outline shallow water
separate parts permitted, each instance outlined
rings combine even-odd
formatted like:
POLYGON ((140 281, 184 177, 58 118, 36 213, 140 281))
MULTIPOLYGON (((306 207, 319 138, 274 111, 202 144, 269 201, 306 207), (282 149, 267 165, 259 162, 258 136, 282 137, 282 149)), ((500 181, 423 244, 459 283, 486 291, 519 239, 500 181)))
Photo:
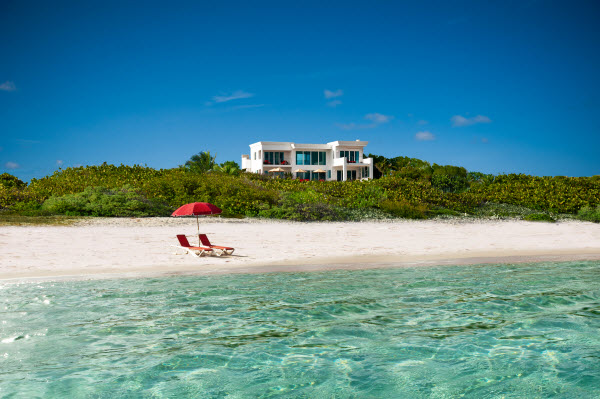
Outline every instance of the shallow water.
POLYGON ((598 398, 600 394, 600 261, 509 265, 453 266, 308 273, 290 273, 42 283, 3 284, 0 288, 0 397, 45 398, 85 397, 92 398, 150 397, 249 398, 454 398, 463 396, 469 398, 598 398))

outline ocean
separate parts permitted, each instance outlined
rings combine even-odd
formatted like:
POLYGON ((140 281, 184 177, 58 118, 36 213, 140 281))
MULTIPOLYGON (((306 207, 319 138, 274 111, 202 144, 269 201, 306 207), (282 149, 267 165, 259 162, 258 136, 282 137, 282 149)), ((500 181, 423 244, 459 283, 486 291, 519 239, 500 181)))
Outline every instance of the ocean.
POLYGON ((398 268, 300 273, 279 273, 48 282, 0 283, 0 398, 449 398, 600 398, 600 262, 540 263, 398 268))

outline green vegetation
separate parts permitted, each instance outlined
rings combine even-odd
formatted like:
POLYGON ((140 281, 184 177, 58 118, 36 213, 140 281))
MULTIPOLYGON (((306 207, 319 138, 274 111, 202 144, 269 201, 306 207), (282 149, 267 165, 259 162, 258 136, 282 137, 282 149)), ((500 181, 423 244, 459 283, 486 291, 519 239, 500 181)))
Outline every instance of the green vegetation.
POLYGON ((584 207, 578 212, 577 217, 582 220, 587 221, 595 222, 596 223, 600 223, 600 205, 599 205, 594 208, 589 206, 584 207))
POLYGON ((551 222, 555 222, 556 220, 549 215, 545 213, 533 213, 523 217, 523 220, 530 221, 551 222))
POLYGON ((551 221, 559 217, 576 217, 583 220, 600 221, 600 177, 540 177, 516 174, 494 176, 468 171, 462 167, 438 165, 407 157, 386 158, 374 155, 379 178, 371 181, 333 182, 300 181, 287 178, 279 179, 241 172, 237 163, 230 161, 219 164, 208 151, 193 156, 185 165, 176 168, 159 170, 137 165, 131 166, 106 164, 60 170, 42 179, 32 179, 29 185, 6 173, 0 176, 0 216, 17 215, 34 217, 56 215, 119 216, 164 216, 180 205, 193 201, 210 202, 222 208, 226 217, 258 217, 295 220, 356 220, 392 218, 471 217, 510 218, 551 221))

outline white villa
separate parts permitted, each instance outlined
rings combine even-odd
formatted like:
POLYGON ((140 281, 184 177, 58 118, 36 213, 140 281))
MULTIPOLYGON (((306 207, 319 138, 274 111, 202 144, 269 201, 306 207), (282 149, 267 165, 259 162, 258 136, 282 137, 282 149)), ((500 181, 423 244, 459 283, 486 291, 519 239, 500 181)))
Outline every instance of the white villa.
POLYGON ((336 141, 325 144, 301 144, 290 142, 258 142, 250 145, 250 155, 242 155, 242 169, 248 172, 283 176, 287 173, 291 173, 296 179, 340 181, 363 179, 373 179, 373 158, 364 158, 364 148, 369 142, 357 140, 355 141, 336 141))

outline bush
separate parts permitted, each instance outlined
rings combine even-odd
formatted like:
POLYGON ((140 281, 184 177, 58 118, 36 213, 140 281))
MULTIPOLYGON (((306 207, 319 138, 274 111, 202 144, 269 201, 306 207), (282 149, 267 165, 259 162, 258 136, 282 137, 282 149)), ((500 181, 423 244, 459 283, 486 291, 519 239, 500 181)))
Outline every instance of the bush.
POLYGON ((556 220, 549 215, 544 213, 533 213, 523 217, 522 220, 529 221, 554 222, 556 220))
POLYGON ((422 204, 413 205, 406 201, 398 200, 399 201, 385 200, 380 203, 380 208, 385 211, 395 216, 403 218, 412 219, 425 219, 426 217, 427 208, 426 205, 422 204))
POLYGON ((600 205, 598 205, 595 209, 589 206, 584 207, 580 209, 577 215, 577 218, 581 220, 593 222, 598 223, 600 223, 600 205))
POLYGON ((159 216, 168 216, 172 212, 172 208, 160 201, 148 199, 129 186, 125 186, 120 189, 113 190, 100 187, 90 188, 86 188, 83 192, 75 194, 68 194, 58 197, 51 197, 42 204, 41 210, 56 215, 81 216, 136 217, 159 216))
POLYGON ((26 183, 14 176, 7 173, 2 173, 4 174, 0 174, 0 186, 2 186, 6 188, 22 188, 26 187, 26 183))
POLYGON ((265 210, 260 211, 258 214, 259 217, 300 221, 333 221, 344 220, 345 218, 342 212, 327 204, 321 203, 307 203, 305 204, 284 204, 265 210))

